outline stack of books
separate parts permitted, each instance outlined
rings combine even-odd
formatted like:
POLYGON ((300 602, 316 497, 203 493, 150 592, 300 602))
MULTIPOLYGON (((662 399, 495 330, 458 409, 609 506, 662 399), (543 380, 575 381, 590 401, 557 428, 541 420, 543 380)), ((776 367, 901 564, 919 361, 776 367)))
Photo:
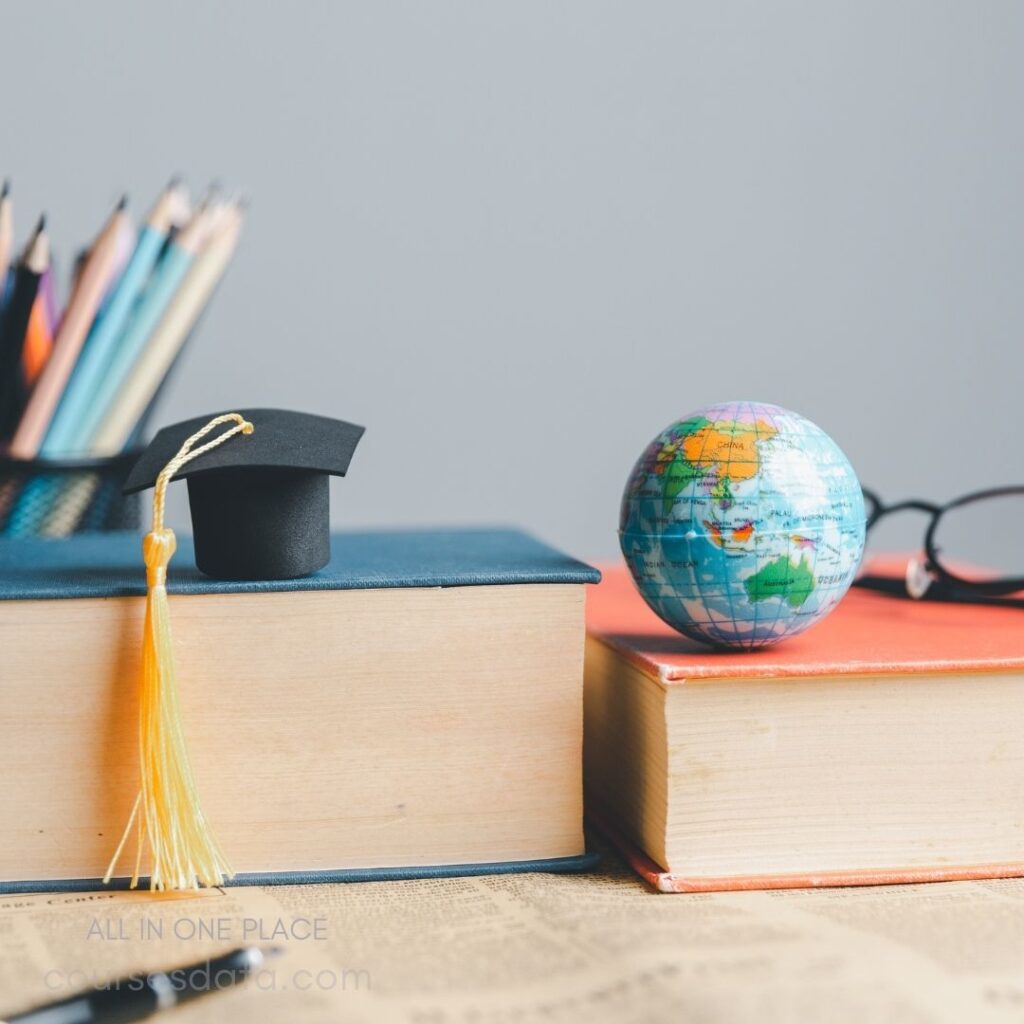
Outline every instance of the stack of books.
POLYGON ((727 653, 700 646, 669 629, 642 601, 624 568, 613 567, 590 595, 585 677, 585 773, 588 813, 657 889, 668 892, 947 880, 1024 875, 1024 631, 1019 609, 905 600, 853 589, 827 620, 797 638, 758 652, 727 653))
MULTIPOLYGON (((251 583, 211 580, 194 568, 190 541, 182 537, 168 584, 182 711, 204 809, 240 882, 351 880, 524 870, 576 871, 593 862, 585 856, 582 797, 582 718, 585 585, 599 579, 597 571, 510 529, 335 534, 330 564, 308 577, 251 583)), ((0 777, 0 892, 97 888, 139 788, 137 685, 146 586, 137 534, 78 535, 65 541, 0 539, 0 777)))
MULTIPOLYGON (((588 814, 653 886, 665 892, 950 880, 1024 874, 1024 734, 1024 634, 1017 609, 903 600, 854 589, 826 621, 797 638, 758 652, 719 652, 680 637, 647 609, 623 566, 610 568, 596 587, 598 572, 514 530, 433 531, 335 534, 329 566, 301 579, 254 582, 215 581, 195 570, 189 540, 182 539, 169 586, 184 717, 205 810, 242 882, 344 880, 588 867, 583 834, 584 779, 588 814)), ((0 891, 96 888, 137 790, 135 685, 145 589, 136 534, 96 534, 62 541, 0 539, 0 734, 0 832, 0 891)))
MULTIPOLYGON (((526 870, 576 871, 588 866, 582 826, 584 787, 588 814, 656 888, 665 892, 947 880, 1024 874, 1024 735, 1024 634, 1017 609, 909 601, 854 589, 822 625, 784 644, 754 653, 715 652, 678 636, 647 609, 623 567, 610 568, 596 588, 596 571, 514 530, 436 531, 335 534, 330 565, 303 579, 250 583, 211 580, 194 569, 189 541, 183 538, 169 586, 185 721, 204 804, 241 882, 343 880, 526 870)), ((0 539, 0 732, 0 831, 0 891, 96 888, 137 789, 135 684, 145 589, 136 534, 106 534, 52 541, 0 539)))

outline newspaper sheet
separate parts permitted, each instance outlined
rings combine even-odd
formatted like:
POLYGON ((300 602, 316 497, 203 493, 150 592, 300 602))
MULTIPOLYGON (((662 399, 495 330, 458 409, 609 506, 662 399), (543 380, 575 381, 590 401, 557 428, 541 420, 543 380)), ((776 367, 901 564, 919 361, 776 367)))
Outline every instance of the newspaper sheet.
POLYGON ((653 894, 609 853, 602 872, 583 876, 522 875, 324 886, 238 888, 159 898, 138 892, 0 897, 0 1016, 133 972, 185 965, 241 945, 278 947, 284 951, 244 984, 212 994, 162 1016, 171 1024, 370 1021, 421 1024, 555 1024, 559 1022, 785 1022, 1024 1022, 1024 881, 685 895, 653 894))

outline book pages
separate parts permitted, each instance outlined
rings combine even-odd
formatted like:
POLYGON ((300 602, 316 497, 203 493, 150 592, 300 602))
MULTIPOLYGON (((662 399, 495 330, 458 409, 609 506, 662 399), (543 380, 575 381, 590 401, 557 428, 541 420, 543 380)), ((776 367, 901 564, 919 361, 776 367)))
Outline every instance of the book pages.
POLYGON ((245 984, 198 1000, 173 1012, 175 1024, 366 1021, 408 1024, 520 1024, 700 1021, 767 1024, 794 1020, 842 1022, 1020 1022, 1024 999, 1024 882, 1017 880, 823 890, 655 895, 609 854, 603 873, 581 876, 521 875, 330 886, 242 888, 160 898, 135 893, 36 895, 0 899, 0 1013, 65 996, 89 981, 190 963, 241 945, 280 946, 285 950, 245 984))

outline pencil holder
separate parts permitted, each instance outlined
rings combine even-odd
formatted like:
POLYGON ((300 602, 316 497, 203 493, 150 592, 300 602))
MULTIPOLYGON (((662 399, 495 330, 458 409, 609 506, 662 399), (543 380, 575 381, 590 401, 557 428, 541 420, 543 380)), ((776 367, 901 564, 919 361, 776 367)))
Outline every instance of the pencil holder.
POLYGON ((120 492, 130 469, 138 457, 140 450, 132 450, 117 456, 102 458, 20 460, 0 456, 0 534, 4 537, 62 537, 84 532, 138 529, 140 522, 140 495, 125 496, 120 492))

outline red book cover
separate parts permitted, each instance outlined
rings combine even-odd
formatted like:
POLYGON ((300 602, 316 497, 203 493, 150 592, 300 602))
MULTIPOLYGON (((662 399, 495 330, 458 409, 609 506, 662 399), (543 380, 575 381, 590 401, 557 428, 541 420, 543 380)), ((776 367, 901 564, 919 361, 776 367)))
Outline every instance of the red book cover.
MULTIPOLYGON (((1021 609, 903 599, 853 587, 829 616, 802 634, 757 651, 721 652, 680 635, 650 610, 637 591, 624 564, 602 567, 603 581, 588 592, 586 625, 591 633, 667 684, 700 678, 825 676, 851 674, 893 674, 1024 669, 1024 613, 1021 609)), ((890 559, 872 564, 871 569, 902 576, 900 561, 890 559)))

